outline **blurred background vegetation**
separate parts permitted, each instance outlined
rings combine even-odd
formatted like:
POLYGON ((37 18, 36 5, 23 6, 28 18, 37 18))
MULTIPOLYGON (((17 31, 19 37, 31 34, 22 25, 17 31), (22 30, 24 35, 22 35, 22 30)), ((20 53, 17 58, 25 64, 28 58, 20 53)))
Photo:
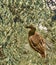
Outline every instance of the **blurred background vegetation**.
POLYGON ((2 50, 0 50, 0 65, 56 65, 56 23, 55 19, 53 22, 51 18, 53 17, 51 16, 55 14, 49 9, 45 0, 0 0, 0 48, 2 48, 2 50), (46 59, 41 58, 37 52, 32 49, 29 45, 28 38, 28 30, 24 28, 26 27, 23 26, 27 25, 31 25, 29 24, 33 24, 36 28, 39 33, 44 37, 46 41, 49 45, 52 48, 48 50, 47 49, 47 53, 48 55, 46 59))

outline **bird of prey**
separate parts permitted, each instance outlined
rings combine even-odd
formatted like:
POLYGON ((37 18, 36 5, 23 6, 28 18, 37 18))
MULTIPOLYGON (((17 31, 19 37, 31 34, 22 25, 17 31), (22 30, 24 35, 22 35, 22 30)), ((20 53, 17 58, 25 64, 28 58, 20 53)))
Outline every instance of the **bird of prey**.
POLYGON ((26 25, 25 27, 30 29, 29 34, 28 32, 28 37, 29 43, 32 48, 39 53, 40 53, 40 54, 44 59, 46 56, 46 49, 45 44, 46 44, 44 39, 37 31, 36 33, 36 28, 32 25, 26 25))

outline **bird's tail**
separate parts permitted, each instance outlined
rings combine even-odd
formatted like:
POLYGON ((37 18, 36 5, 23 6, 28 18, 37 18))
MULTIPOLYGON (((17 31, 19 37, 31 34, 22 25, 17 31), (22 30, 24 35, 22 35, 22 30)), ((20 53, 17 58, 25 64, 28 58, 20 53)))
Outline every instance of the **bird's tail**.
POLYGON ((44 58, 47 57, 43 54, 40 55, 44 58))
POLYGON ((44 58, 46 58, 46 51, 42 53, 41 52, 41 56, 44 58))

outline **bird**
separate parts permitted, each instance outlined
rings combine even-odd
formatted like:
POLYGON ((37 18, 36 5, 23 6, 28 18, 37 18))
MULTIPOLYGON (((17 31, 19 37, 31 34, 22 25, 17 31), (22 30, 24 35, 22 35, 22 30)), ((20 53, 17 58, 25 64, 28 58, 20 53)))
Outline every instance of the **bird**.
POLYGON ((37 32, 36 31, 36 26, 35 28, 32 24, 30 25, 25 25, 25 28, 29 28, 30 29, 28 33, 28 40, 31 47, 41 55, 41 57, 45 58, 46 56, 46 46, 45 48, 46 43, 44 38, 37 32))

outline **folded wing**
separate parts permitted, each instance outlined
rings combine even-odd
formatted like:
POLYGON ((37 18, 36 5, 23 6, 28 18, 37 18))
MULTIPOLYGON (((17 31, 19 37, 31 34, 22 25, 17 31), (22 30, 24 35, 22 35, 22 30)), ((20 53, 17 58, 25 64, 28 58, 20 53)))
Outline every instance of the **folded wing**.
POLYGON ((40 53, 42 57, 45 57, 45 42, 43 38, 38 34, 36 34, 31 36, 30 35, 29 40, 30 44, 33 49, 40 53))

